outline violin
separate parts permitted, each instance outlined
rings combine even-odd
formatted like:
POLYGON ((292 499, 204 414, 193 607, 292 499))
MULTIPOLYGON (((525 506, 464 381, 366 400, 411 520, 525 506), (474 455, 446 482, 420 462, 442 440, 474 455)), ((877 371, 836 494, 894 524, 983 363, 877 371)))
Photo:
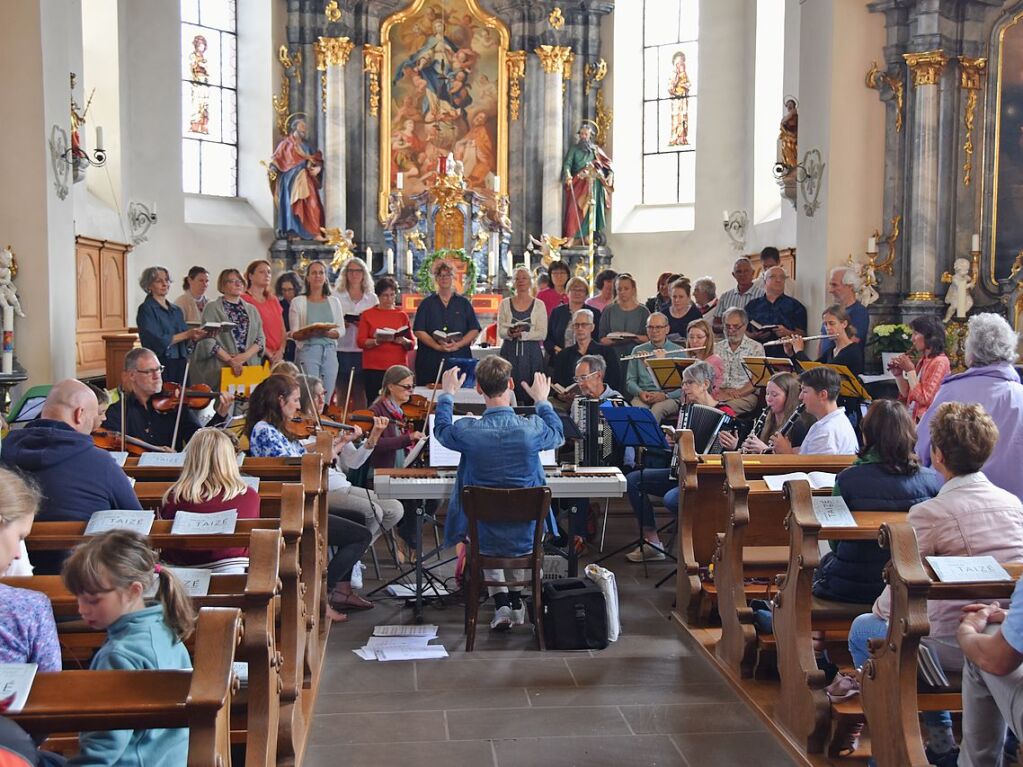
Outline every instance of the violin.
MULTIPOLYGON (((325 409, 325 414, 329 419, 333 419, 341 425, 347 425, 351 424, 358 425, 365 431, 372 427, 374 418, 381 417, 374 414, 370 409, 365 409, 350 411, 346 416, 338 405, 330 405, 325 409)), ((389 422, 394 424, 403 425, 404 421, 388 417, 389 422)))
MULTIPOLYGON (((95 447, 108 451, 116 452, 121 450, 122 438, 121 433, 102 429, 91 432, 95 447)), ((124 436, 124 450, 130 455, 138 456, 147 452, 165 452, 165 448, 153 445, 142 440, 129 436, 124 436)))
POLYGON ((150 400, 151 407, 158 412, 171 412, 180 406, 182 394, 184 398, 184 405, 191 409, 203 409, 214 399, 218 397, 221 393, 213 391, 207 384, 198 384, 189 389, 183 391, 180 384, 172 382, 165 382, 161 391, 153 396, 150 400))
POLYGON ((315 435, 321 431, 328 431, 336 434, 342 431, 350 432, 355 430, 355 427, 326 419, 320 419, 310 416, 299 415, 292 418, 290 422, 286 424, 287 432, 292 436, 298 439, 305 439, 315 435))
POLYGON ((401 408, 406 420, 410 422, 422 424, 426 419, 430 404, 428 399, 422 395, 412 394, 407 402, 401 408))

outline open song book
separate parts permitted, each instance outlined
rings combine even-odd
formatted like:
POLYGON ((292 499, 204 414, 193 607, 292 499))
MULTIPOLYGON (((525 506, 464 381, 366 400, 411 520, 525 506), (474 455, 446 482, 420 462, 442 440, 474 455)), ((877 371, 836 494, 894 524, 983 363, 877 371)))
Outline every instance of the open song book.
POLYGON ((786 481, 803 480, 808 481, 812 489, 817 490, 826 489, 834 487, 837 475, 833 473, 814 471, 809 473, 803 472, 795 472, 786 474, 765 476, 763 478, 769 489, 773 491, 781 491, 786 481))
POLYGON ((374 335, 375 339, 378 343, 392 341, 399 335, 405 335, 409 329, 409 325, 403 325, 402 327, 395 329, 387 327, 377 329, 374 335))

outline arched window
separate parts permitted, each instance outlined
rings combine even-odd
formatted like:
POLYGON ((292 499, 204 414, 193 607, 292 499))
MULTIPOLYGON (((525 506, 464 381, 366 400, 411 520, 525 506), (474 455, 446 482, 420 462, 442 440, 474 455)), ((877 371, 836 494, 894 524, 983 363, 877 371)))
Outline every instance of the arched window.
POLYGON ((698 0, 643 0, 643 162, 642 205, 692 204, 695 197, 696 120, 698 96, 698 0))
POLYGON ((181 0, 182 80, 183 192, 232 197, 237 196, 238 154, 237 119, 237 36, 236 0, 181 0))

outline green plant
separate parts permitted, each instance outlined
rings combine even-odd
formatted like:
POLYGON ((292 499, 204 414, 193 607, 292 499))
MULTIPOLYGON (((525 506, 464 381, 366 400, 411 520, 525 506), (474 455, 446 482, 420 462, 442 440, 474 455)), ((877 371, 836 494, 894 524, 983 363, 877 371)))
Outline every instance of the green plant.
POLYGON ((878 352, 889 352, 904 353, 909 351, 912 347, 911 337, 912 331, 906 324, 884 324, 875 326, 871 332, 868 344, 875 347, 878 352))
POLYGON ((428 255, 423 261, 415 274, 416 285, 421 293, 426 294, 434 291, 433 276, 430 269, 438 259, 455 260, 460 260, 467 266, 463 283, 463 294, 470 297, 475 293, 477 277, 477 267, 473 258, 466 255, 464 249, 440 249, 428 255))

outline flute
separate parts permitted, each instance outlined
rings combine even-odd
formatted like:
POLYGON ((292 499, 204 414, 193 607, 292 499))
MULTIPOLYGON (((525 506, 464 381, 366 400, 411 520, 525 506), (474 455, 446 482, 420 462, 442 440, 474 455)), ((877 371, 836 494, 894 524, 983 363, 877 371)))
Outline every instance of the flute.
MULTIPOLYGON (((766 342, 762 344, 764 347, 789 343, 799 336, 789 336, 787 337, 766 342)), ((824 334, 820 335, 805 336, 801 337, 803 341, 826 339, 838 339, 838 334, 824 334)))
MULTIPOLYGON (((657 351, 642 352, 629 355, 620 358, 620 361, 627 361, 637 359, 644 359, 657 356, 657 351)), ((666 351, 663 356, 666 357, 674 355, 702 350, 704 347, 683 348, 666 351)))

